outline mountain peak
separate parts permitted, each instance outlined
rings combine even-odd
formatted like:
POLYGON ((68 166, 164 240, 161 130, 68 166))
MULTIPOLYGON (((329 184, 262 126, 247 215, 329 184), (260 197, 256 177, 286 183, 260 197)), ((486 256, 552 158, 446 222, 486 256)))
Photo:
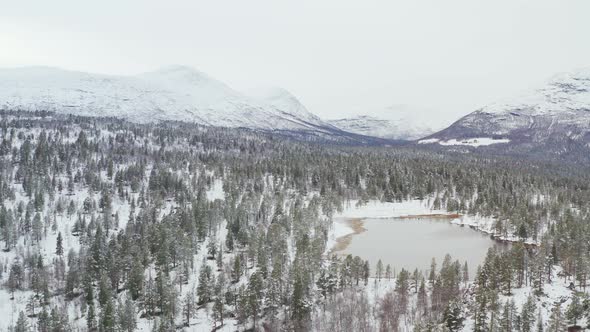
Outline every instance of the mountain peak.
POLYGON ((586 68, 568 73, 555 75, 551 78, 540 88, 530 90, 518 96, 488 105, 460 119, 449 127, 431 136, 427 141, 431 143, 436 142, 465 140, 470 138, 491 139, 496 143, 509 140, 511 145, 530 150, 538 146, 545 146, 545 151, 549 151, 552 146, 561 153, 565 153, 564 142, 573 149, 586 149, 590 147, 590 69, 586 68))
POLYGON ((154 74, 167 75, 181 75, 200 76, 209 78, 208 75, 192 67, 184 65, 168 65, 159 68, 153 71, 148 72, 145 74, 150 74, 150 73, 154 74))
POLYGON ((159 83, 170 82, 177 84, 198 85, 208 84, 215 85, 221 89, 231 90, 231 88, 223 83, 213 78, 208 75, 189 66, 177 65, 170 65, 158 69, 154 71, 148 72, 138 75, 141 78, 159 82, 159 83))
POLYGON ((441 122, 431 116, 432 112, 422 108, 404 104, 395 104, 383 108, 368 115, 356 115, 346 118, 330 120, 331 124, 343 130, 365 135, 373 136, 390 139, 412 140, 421 138, 431 134, 442 127, 441 122), (371 114, 380 114, 376 116, 371 114))
POLYGON ((49 67, 33 67, 6 69, 0 69, 0 109, 11 110, 26 110, 30 111, 43 110, 86 116, 109 116, 123 118, 131 121, 144 122, 166 120, 191 122, 222 127, 242 127, 267 130, 313 131, 320 127, 330 126, 311 113, 291 94, 283 92, 271 100, 256 100, 245 96, 219 81, 193 68, 186 66, 172 65, 150 72, 131 76, 95 74, 72 71, 49 67))
POLYGON ((291 117, 295 117, 307 121, 314 122, 321 121, 319 117, 309 111, 300 101, 300 100, 287 90, 280 87, 273 87, 259 94, 262 101, 278 109, 284 114, 291 117))

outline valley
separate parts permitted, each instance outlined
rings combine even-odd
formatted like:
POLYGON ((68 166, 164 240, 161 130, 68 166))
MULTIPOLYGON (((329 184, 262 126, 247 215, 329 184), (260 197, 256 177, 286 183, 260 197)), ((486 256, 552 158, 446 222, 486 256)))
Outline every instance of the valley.
POLYGON ((199 1, 55 1, 7 1, 0 9, 0 265, 0 332, 590 332, 590 42, 590 1, 436 1, 199 1))
POLYGON ((376 330, 384 323, 388 330, 409 331, 428 326, 443 325, 464 331, 477 330, 482 324, 526 324, 510 318, 534 313, 541 316, 527 323, 552 321, 553 312, 580 309, 585 294, 587 265, 583 248, 587 235, 588 173, 561 168, 561 173, 531 161, 518 164, 503 156, 461 155, 407 147, 318 144, 254 130, 217 128, 178 122, 138 123, 112 118, 70 116, 49 112, 2 111, 0 153, 2 206, 0 210, 2 309, 6 318, 0 322, 0 330, 25 324, 39 328, 52 324, 69 331, 119 326, 131 330, 175 329, 240 331, 253 329, 290 330, 324 330, 336 326, 352 326, 353 330, 376 330), (355 219, 355 232, 344 245, 340 239, 352 233, 345 219, 355 219), (506 248, 498 248, 489 236, 514 243, 506 248), (497 316, 479 315, 494 302, 497 316), (366 303, 350 309, 350 315, 339 315, 350 303, 366 303), (338 244, 343 255, 332 250, 338 244))

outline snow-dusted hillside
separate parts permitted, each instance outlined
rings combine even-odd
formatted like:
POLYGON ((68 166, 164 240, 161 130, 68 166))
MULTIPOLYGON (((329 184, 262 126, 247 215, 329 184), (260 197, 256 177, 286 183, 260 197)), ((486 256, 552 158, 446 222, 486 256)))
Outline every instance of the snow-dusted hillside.
POLYGON ((446 129, 433 135, 422 143, 429 143, 477 137, 484 138, 509 139, 512 143, 539 144, 561 144, 565 143, 580 146, 590 147, 590 69, 584 69, 573 72, 555 76, 540 88, 529 91, 519 96, 489 105, 462 118, 446 129))
POLYGON ((171 66, 156 71, 133 76, 117 76, 85 73, 46 67, 31 67, 0 70, 0 109, 13 110, 47 110, 61 113, 91 116, 110 116, 123 118, 135 122, 144 122, 170 120, 193 122, 205 125, 228 127, 243 127, 267 130, 308 130, 324 132, 334 129, 304 108, 294 96, 283 90, 267 101, 250 98, 234 90, 223 83, 189 67, 179 66, 171 66))
POLYGON ((426 116, 426 111, 420 110, 404 105, 395 105, 386 108, 378 112, 379 116, 362 115, 332 120, 328 121, 334 126, 346 131, 364 135, 372 136, 390 139, 413 140, 421 138, 431 134, 443 127, 440 123, 433 121, 426 116))

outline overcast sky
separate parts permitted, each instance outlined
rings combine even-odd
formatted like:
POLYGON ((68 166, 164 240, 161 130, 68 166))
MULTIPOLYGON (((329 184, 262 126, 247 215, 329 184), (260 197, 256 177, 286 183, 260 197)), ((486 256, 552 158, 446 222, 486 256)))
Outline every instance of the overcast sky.
POLYGON ((590 0, 511 0, 351 1, 301 0, 179 1, 115 0, 89 1, 4 1, 0 13, 0 66, 45 65, 92 72, 116 74, 133 74, 172 64, 190 65, 242 91, 261 87, 280 86, 290 90, 314 113, 330 118, 359 113, 378 115, 387 106, 399 104, 430 110, 432 118, 455 118, 499 98, 539 84, 556 73, 590 65, 590 0))

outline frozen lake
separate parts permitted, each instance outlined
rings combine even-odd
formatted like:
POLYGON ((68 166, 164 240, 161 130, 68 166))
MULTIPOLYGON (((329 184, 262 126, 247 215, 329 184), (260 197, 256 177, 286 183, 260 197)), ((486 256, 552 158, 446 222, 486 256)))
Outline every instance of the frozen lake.
MULTIPOLYGON (((388 264, 397 271, 403 268, 413 271, 416 267, 426 273, 430 268, 431 258, 436 258, 438 270, 446 253, 451 255, 454 261, 458 259, 462 265, 467 261, 471 278, 474 274, 478 265, 482 263, 489 248, 493 246, 504 247, 508 244, 500 244, 492 239, 487 235, 472 229, 452 224, 447 219, 365 219, 362 224, 366 231, 353 235, 348 246, 338 253, 357 255, 371 263, 371 273, 374 273, 375 267, 378 260, 382 260, 384 267, 388 264)), ((347 222, 345 219, 337 222, 347 222)))

